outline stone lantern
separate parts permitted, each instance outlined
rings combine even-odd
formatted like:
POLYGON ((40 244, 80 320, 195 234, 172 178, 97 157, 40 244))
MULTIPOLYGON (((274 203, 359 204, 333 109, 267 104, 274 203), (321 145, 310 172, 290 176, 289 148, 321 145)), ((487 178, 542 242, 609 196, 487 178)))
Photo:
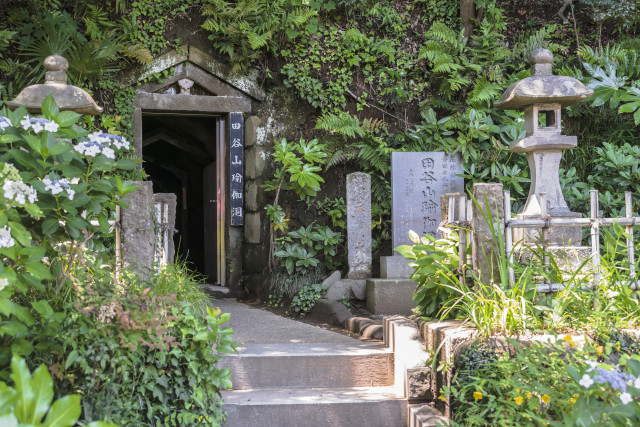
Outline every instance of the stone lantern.
POLYGON ((37 84, 29 86, 22 90, 14 100, 6 102, 7 106, 12 109, 16 109, 22 106, 26 106, 28 111, 33 114, 40 114, 43 100, 51 93, 56 103, 61 111, 73 111, 81 114, 92 115, 98 115, 102 112, 103 108, 98 106, 93 99, 87 92, 80 88, 67 84, 67 78, 68 62, 64 57, 57 55, 51 55, 44 59, 44 66, 46 70, 44 84, 37 84))
MULTIPOLYGON (((518 219, 539 218, 541 214, 539 194, 546 193, 548 213, 553 218, 570 218, 581 217, 580 213, 570 211, 562 193, 559 180, 559 168, 563 150, 571 149, 577 146, 577 137, 561 135, 561 109, 587 99, 594 93, 575 78, 564 76, 556 76, 552 74, 553 55, 548 49, 537 49, 530 54, 531 76, 517 82, 509 87, 494 105, 502 110, 523 109, 525 114, 526 137, 510 143, 510 151, 517 153, 525 153, 531 173, 531 185, 528 198, 523 211, 518 215, 518 219)), ((570 241, 579 243, 582 231, 578 228, 556 228, 549 231, 549 244, 566 245, 570 241)), ((524 239, 527 244, 537 238, 537 234, 514 236, 516 242, 524 239)), ((515 229, 524 234, 526 229, 515 229)))

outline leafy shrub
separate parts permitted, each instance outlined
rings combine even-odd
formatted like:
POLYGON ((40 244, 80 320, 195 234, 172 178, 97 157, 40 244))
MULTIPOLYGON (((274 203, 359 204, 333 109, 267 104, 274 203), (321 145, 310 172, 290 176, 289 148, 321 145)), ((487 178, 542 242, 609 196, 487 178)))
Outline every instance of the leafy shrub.
MULTIPOLYGON (((77 422, 81 413, 80 395, 69 395, 53 401, 54 394, 52 378, 45 365, 41 365, 31 374, 24 360, 18 356, 14 356, 11 362, 11 378, 15 385, 12 387, 0 381, 0 423, 4 426, 45 426, 49 427, 58 426, 72 426, 77 422)), ((98 421, 86 425, 89 427, 116 427, 112 424, 98 421)))
POLYGON ((292 300, 288 313, 293 313, 297 314, 301 317, 304 317, 307 313, 311 311, 317 300, 323 297, 327 290, 328 289, 320 284, 311 284, 313 285, 308 285, 302 288, 292 300))
POLYGON ((446 387, 444 395, 454 398, 454 409, 451 425, 576 425, 591 426, 636 424, 640 417, 640 357, 636 354, 625 354, 616 366, 609 363, 610 352, 602 347, 589 344, 580 349, 569 335, 555 344, 536 344, 521 345, 515 342, 510 343, 506 352, 497 352, 486 345, 471 346, 468 350, 450 388, 446 387))
POLYGON ((456 298, 457 294, 455 287, 460 285, 458 275, 460 264, 457 249, 458 245, 455 236, 450 239, 436 239, 432 236, 426 235, 419 239, 415 233, 410 236, 415 245, 403 245, 394 249, 411 262, 414 269, 411 279, 418 283, 417 289, 413 296, 413 300, 417 305, 415 311, 421 316, 432 318, 441 314, 444 307, 448 305, 456 298))
POLYGON ((221 358, 218 354, 233 352, 232 329, 223 326, 230 316, 208 307, 204 320, 201 312, 185 301, 179 302, 174 295, 156 295, 148 288, 141 290, 132 286, 123 293, 106 293, 87 288, 82 302, 76 303, 77 311, 72 311, 64 325, 64 366, 55 371, 67 387, 84 395, 84 421, 104 419, 123 425, 219 425, 223 418, 219 397, 220 390, 231 386, 229 368, 219 368, 216 364, 221 358))

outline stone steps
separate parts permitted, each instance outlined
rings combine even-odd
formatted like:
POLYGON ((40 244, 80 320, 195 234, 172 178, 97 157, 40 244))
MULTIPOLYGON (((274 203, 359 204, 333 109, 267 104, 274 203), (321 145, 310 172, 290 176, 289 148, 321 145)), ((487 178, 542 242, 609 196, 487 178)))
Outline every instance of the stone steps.
POLYGON ((423 386, 430 390, 430 369, 424 367, 424 346, 420 344, 417 326, 403 318, 385 321, 384 343, 354 340, 349 342, 279 343, 264 344, 246 343, 237 354, 224 356, 221 364, 231 369, 234 390, 222 391, 223 409, 227 414, 226 427, 296 427, 300 426, 321 427, 418 427, 434 426, 444 418, 428 401, 433 399, 429 390, 418 389, 423 386))
POLYGON ((324 387, 328 388, 386 386, 392 385, 394 380, 393 361, 393 352, 379 343, 365 343, 354 340, 354 344, 340 343, 320 343, 248 344, 241 349, 238 354, 226 356, 223 364, 231 369, 232 375, 231 380, 235 389, 249 389, 283 387, 324 387))
POLYGON ((395 393, 391 387, 352 387, 350 388, 290 388, 256 389, 225 391, 221 394, 225 402, 224 409, 228 415, 225 426, 260 427, 292 427, 307 426, 318 427, 322 426, 333 427, 403 427, 407 425, 408 404, 404 397, 395 393))

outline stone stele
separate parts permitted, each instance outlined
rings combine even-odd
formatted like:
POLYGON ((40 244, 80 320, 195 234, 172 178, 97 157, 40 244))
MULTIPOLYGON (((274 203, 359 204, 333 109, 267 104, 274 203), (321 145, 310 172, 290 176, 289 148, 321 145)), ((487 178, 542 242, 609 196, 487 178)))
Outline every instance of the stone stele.
POLYGON ((372 271, 371 226, 371 180, 370 175, 361 172, 358 172, 347 175, 347 192, 346 190, 348 260, 349 268, 347 278, 352 279, 365 279, 371 277, 372 271))
POLYGON ((392 242, 394 247, 413 244, 409 238, 409 231, 412 230, 421 236, 425 234, 436 236, 441 214, 440 200, 441 194, 460 192, 464 192, 464 181, 462 177, 455 176, 464 173, 459 155, 452 156, 442 152, 394 152, 391 156, 392 216, 392 242))

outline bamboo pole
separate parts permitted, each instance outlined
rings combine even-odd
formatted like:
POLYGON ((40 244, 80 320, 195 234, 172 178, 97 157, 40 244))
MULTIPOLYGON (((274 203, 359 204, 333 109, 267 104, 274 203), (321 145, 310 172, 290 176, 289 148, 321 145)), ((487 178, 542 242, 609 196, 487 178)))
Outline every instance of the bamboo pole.
POLYGON ((599 197, 598 190, 591 189, 590 192, 590 218, 592 222, 591 225, 591 240, 592 262, 594 269, 594 285, 598 287, 600 280, 600 264, 599 241, 599 236, 598 205, 598 201, 599 197))
POLYGON ((515 276, 513 268, 513 239, 511 223, 510 219, 511 217, 511 210, 510 191, 504 191, 503 194, 504 201, 505 233, 504 237, 505 239, 505 250, 508 257, 508 283, 510 288, 514 287, 515 280, 515 276))
POLYGON ((466 281, 465 273, 466 267, 466 247, 467 243, 466 236, 466 227, 463 226, 463 223, 466 218, 466 196, 460 196, 457 201, 458 215, 457 214, 458 219, 459 251, 459 259, 460 281, 463 285, 466 281))
MULTIPOLYGON (((543 260, 543 267, 546 273, 548 271, 549 263, 550 263, 548 251, 548 244, 549 220, 547 198, 546 192, 540 192, 539 195, 541 211, 541 219, 546 223, 542 228, 542 232, 541 234, 542 238, 543 260)), ((545 280, 549 280, 548 278, 545 280)))
MULTIPOLYGON (((629 273, 630 279, 633 283, 635 276, 635 264, 634 241, 634 224, 626 226, 627 239, 627 243, 629 266, 629 273)), ((625 213, 627 218, 633 218, 632 192, 628 191, 625 194, 625 213)))
POLYGON ((116 286, 118 286, 121 278, 122 260, 121 230, 121 207, 116 205, 115 216, 115 264, 116 262, 115 271, 115 277, 114 281, 116 286))
MULTIPOLYGON (((472 218, 472 214, 473 204, 472 200, 468 199, 466 201, 466 222, 471 225, 472 218)), ((472 240, 472 231, 470 226, 466 233, 466 239, 469 245, 473 245, 472 240)), ((472 253, 467 254, 467 260, 466 265, 473 265, 472 253)))

